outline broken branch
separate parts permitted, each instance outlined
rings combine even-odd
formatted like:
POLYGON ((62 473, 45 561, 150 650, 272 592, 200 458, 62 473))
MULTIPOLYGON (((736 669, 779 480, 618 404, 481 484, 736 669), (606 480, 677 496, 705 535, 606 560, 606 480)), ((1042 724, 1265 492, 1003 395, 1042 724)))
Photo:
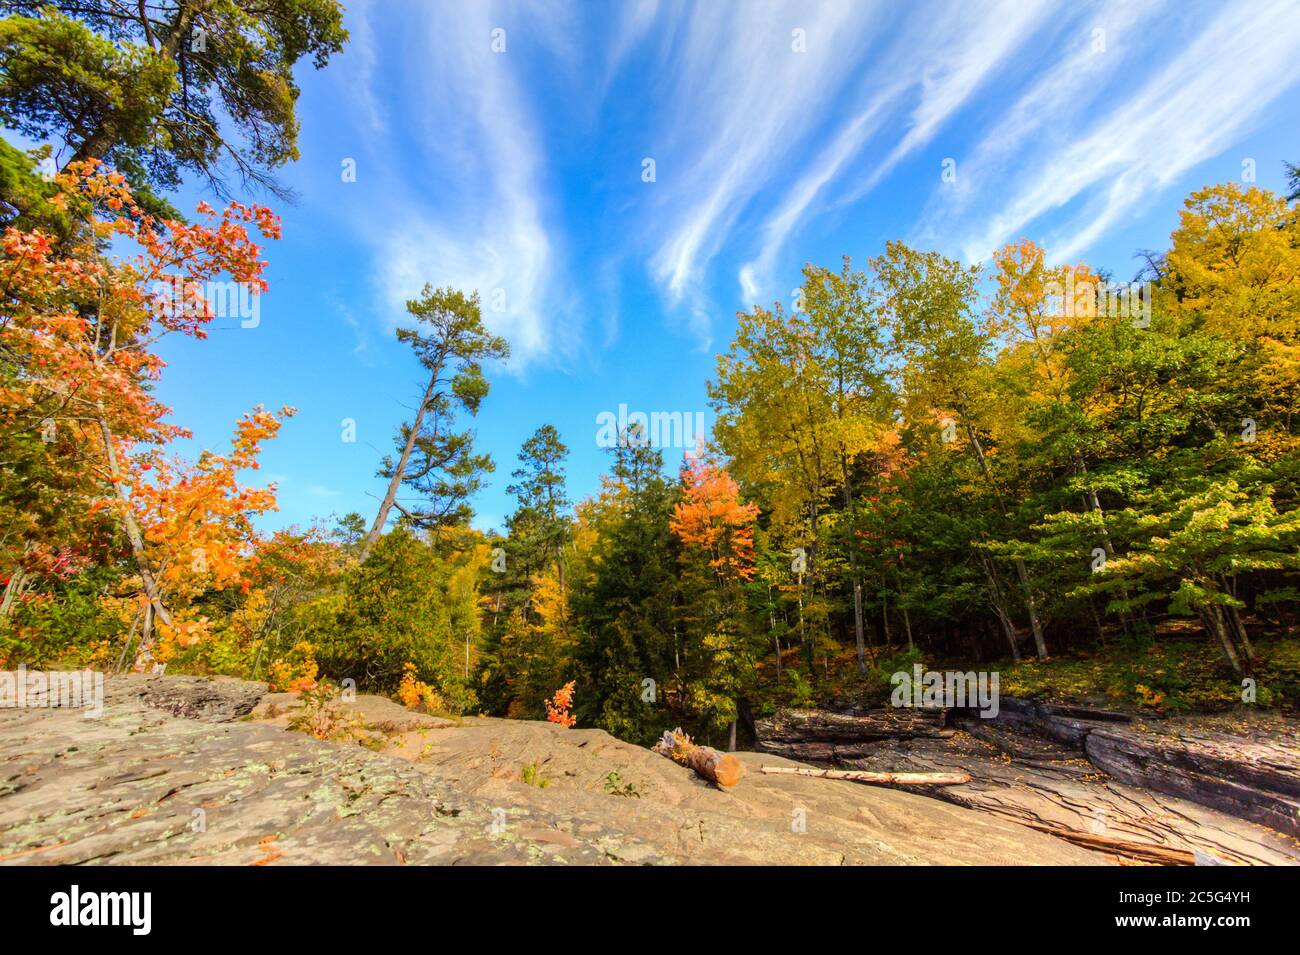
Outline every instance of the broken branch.
POLYGON ((956 785, 971 782, 970 774, 957 772, 923 773, 892 773, 849 770, 835 770, 798 767, 780 767, 762 766, 759 770, 765 774, 797 775, 821 778, 840 779, 872 784, 911 785, 956 785))

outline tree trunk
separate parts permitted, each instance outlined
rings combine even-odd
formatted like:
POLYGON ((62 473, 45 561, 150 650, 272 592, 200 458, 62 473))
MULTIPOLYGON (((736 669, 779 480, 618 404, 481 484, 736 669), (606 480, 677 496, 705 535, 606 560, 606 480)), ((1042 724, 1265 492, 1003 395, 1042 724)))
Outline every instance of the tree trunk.
POLYGON ((261 632, 259 643, 251 673, 251 679, 256 680, 261 661, 266 644, 272 630, 271 625, 273 618, 273 614, 271 614, 264 623, 261 632))
MULTIPOLYGON (((1032 591, 1031 582, 1023 559, 1017 557, 1013 561, 1022 590, 1034 638, 1037 656, 1041 660, 1047 659, 1048 654, 1032 591)), ((1004 518, 1007 516, 1007 509, 993 481, 980 443, 971 424, 966 423, 965 427, 984 477, 992 490, 1004 518)))
POLYGON ((1244 671, 1238 654, 1226 630, 1217 605, 1212 604, 1202 609, 1201 614, 1207 630, 1217 638, 1227 661, 1238 676, 1243 675, 1244 671))
POLYGON ((992 597, 991 604, 1009 642, 1014 662, 1019 663, 1022 658, 1019 650, 1017 636, 1014 625, 1008 614, 1002 607, 1001 590, 987 556, 984 552, 980 551, 979 556, 989 584, 992 597))
POLYGON ((812 648, 807 638, 803 608, 804 604, 803 597, 803 575, 799 574, 799 579, 797 597, 799 627, 801 646, 809 672, 809 677, 812 678, 815 662, 812 648))
POLYGON ((0 602, 0 617, 8 618, 12 613, 14 604, 21 591, 27 575, 21 564, 18 564, 10 576, 5 588, 3 598, 0 602))
MULTIPOLYGON (((1228 605, 1226 609, 1226 615, 1243 656, 1247 662, 1253 662, 1255 658, 1254 650, 1237 606, 1228 605)), ((1224 577, 1224 586, 1226 591, 1236 598, 1236 588, 1233 581, 1224 577)))
MULTIPOLYGON (((867 669, 865 657, 864 629, 862 601, 862 587, 858 567, 856 550, 851 535, 847 543, 854 602, 854 628, 858 673, 865 673, 867 669)), ((854 503, 852 483, 847 458, 842 452, 840 456, 844 485, 845 513, 851 528, 854 503)))
POLYGON ((98 418, 108 468, 120 503, 119 518, 130 545, 134 562, 141 577, 143 589, 153 612, 146 615, 138 651, 137 658, 147 653, 152 646, 155 616, 170 627, 172 619, 162 600, 161 589, 149 565, 142 533, 131 507, 129 497, 122 480, 122 474, 110 426, 105 418, 98 418))
POLYGON ((124 645, 117 661, 114 672, 121 673, 124 669, 126 657, 134 639, 137 628, 141 622, 143 611, 137 611, 133 618, 129 632, 124 645))
POLYGON ((819 778, 839 779, 872 784, 897 785, 959 785, 971 782, 971 776, 964 772, 901 773, 848 770, 817 769, 804 767, 783 767, 764 766, 759 769, 764 774, 795 775, 819 778))
POLYGON ((440 365, 431 372, 429 381, 409 431, 401 454, 374 522, 362 546, 360 553, 360 561, 364 562, 382 533, 405 475, 406 469, 439 374, 440 365))

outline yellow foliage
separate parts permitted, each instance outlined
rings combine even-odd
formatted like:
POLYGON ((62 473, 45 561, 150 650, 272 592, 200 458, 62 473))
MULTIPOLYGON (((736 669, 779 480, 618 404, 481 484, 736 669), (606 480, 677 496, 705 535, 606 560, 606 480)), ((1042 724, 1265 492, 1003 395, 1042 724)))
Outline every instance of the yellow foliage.
POLYGON ((308 642, 302 641, 295 645, 285 658, 276 662, 269 667, 268 680, 272 691, 301 692, 315 688, 317 684, 318 666, 314 657, 315 647, 308 642))
POLYGON ((407 662, 404 666, 404 673, 396 695, 399 702, 409 709, 416 709, 423 706, 425 711, 432 712, 444 709, 443 700, 436 690, 428 684, 416 678, 417 667, 413 662, 407 662))

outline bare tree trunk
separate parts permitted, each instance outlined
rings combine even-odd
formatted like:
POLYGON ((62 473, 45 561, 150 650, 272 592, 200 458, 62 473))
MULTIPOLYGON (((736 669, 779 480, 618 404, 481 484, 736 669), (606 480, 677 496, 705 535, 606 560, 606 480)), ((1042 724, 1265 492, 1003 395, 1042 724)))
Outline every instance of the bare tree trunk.
POLYGON ((266 644, 272 630, 272 624, 274 617, 274 610, 264 622, 261 629, 260 638, 257 651, 251 673, 251 679, 256 680, 261 661, 266 644))
POLYGON ((882 631, 886 647, 892 650, 892 634, 889 619, 889 615, 887 598, 884 594, 884 581, 882 580, 882 631))
POLYGON ((122 673, 127 655, 135 636, 136 631, 141 621, 142 611, 137 611, 132 620, 131 626, 123 648, 116 664, 114 672, 122 673))
MULTIPOLYGON (((1246 661, 1253 662, 1255 655, 1244 624, 1237 607, 1229 604, 1226 609, 1226 616, 1243 655, 1246 661)), ((1223 583, 1226 591, 1236 598, 1236 589, 1233 581, 1225 577, 1223 583)))
POLYGON ((817 778, 835 779, 882 785, 959 785, 971 782, 971 776, 965 772, 898 773, 888 772, 876 772, 860 770, 837 770, 806 767, 788 767, 760 766, 760 772, 764 774, 796 775, 817 778))
POLYGON ((14 604, 23 587, 27 575, 21 564, 18 564, 10 576, 4 591, 3 599, 0 603, 0 617, 9 617, 12 613, 14 604))
MULTIPOLYGON (((1048 654, 1032 591, 1031 582, 1023 559, 1017 557, 1013 561, 1022 590, 1034 638, 1037 656, 1041 660, 1047 659, 1048 654)), ((1004 518, 1007 516, 1007 510, 999 492, 994 484, 980 443, 971 424, 966 422, 966 431, 974 449, 983 474, 994 494, 1004 518)))
POLYGON ((1091 599, 1087 599, 1087 603, 1090 613, 1094 620, 1094 624, 1098 634, 1100 644, 1104 647, 1106 643, 1106 639, 1102 621, 1097 612, 1095 605, 1091 599))
POLYGON ((1218 640, 1225 657, 1237 675, 1241 676, 1244 672, 1240 658, 1226 630, 1217 605, 1211 604, 1201 610, 1202 619, 1208 631, 1212 633, 1218 640))
POLYGON ((405 472, 438 377, 439 368, 431 372, 429 381, 409 430, 403 449, 374 522, 362 546, 360 553, 360 561, 364 562, 382 533, 405 475, 405 472))
POLYGON ((797 595, 799 628, 801 645, 811 676, 815 663, 812 650, 807 638, 803 609, 803 575, 800 573, 797 595))
POLYGON ((119 518, 130 545, 134 562, 142 581, 143 590, 153 612, 146 615, 137 656, 147 653, 152 646, 155 616, 169 627, 173 619, 163 603, 161 589, 149 564, 142 533, 131 507, 129 497, 122 480, 122 473, 110 427, 106 419, 102 417, 98 420, 109 472, 120 502, 119 518))
POLYGON ((991 603, 1010 645, 1014 662, 1019 663, 1022 658, 1019 650, 1017 636, 1013 622, 1002 606, 1002 600, 1001 591, 987 555, 980 551, 979 556, 989 584, 992 597, 991 603))
POLYGON ((776 653, 775 661, 776 663, 776 681, 778 685, 780 684, 782 663, 782 651, 778 633, 777 633, 775 621, 775 615, 772 609, 772 590, 770 582, 768 585, 769 627, 773 637, 776 653))
MULTIPOLYGON (((858 568, 856 549, 850 535, 847 545, 854 602, 854 629, 858 671, 862 674, 866 672, 862 591, 861 579, 858 568)), ((840 457, 844 483, 845 513, 851 524, 854 503, 851 477, 846 454, 841 453, 840 457)))

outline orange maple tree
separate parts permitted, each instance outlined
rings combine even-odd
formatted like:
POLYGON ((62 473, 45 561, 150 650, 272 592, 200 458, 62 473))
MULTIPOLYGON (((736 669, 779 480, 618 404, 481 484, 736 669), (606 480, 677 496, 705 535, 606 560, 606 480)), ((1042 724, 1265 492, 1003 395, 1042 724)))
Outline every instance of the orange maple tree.
POLYGON ((727 470, 701 454, 688 457, 682 466, 683 498, 675 506, 670 528, 685 545, 702 549, 708 554, 708 564, 722 579, 751 580, 754 570, 753 523, 758 514, 757 505, 741 503, 739 487, 727 470))
MULTIPOLYGON (((57 507, 90 513, 106 487, 117 502, 112 509, 129 544, 146 605, 142 646, 149 646, 154 620, 170 628, 174 621, 163 597, 167 586, 179 593, 178 581, 164 582, 159 575, 175 568, 154 563, 162 532, 154 527, 150 541, 137 508, 147 496, 136 469, 160 464, 143 451, 133 464, 128 458, 136 447, 161 445, 188 432, 166 420, 169 411, 150 391, 165 366, 155 349, 160 339, 175 334, 202 339, 216 313, 203 289, 220 278, 254 295, 266 290, 260 246, 250 238, 250 226, 269 239, 279 237, 279 219, 264 207, 231 203, 220 213, 200 202, 198 223, 157 219, 140 209, 121 175, 94 160, 69 164, 55 179, 58 190, 49 203, 64 213, 70 225, 66 236, 7 228, 0 240, 0 286, 6 290, 6 307, 0 319, 0 346, 15 372, 0 384, 0 427, 11 437, 40 431, 56 452, 51 467, 63 473, 57 507)), ((27 554, 44 541, 40 522, 31 522, 9 546, 27 554)), ((243 424, 230 467, 249 454, 237 446, 270 425, 257 413, 243 424)), ((197 483, 211 492, 219 481, 210 473, 203 480, 179 479, 173 495, 192 493, 197 483)), ((265 501, 251 495, 242 499, 254 513, 265 501)), ((225 549, 213 549, 219 574, 225 549)))
MULTIPOLYGON (((263 442, 276 436, 282 420, 295 412, 290 407, 273 414, 258 407, 238 421, 229 454, 217 454, 206 450, 193 465, 167 456, 157 447, 122 457, 123 475, 118 485, 122 495, 105 505, 127 514, 141 529, 146 558, 155 573, 160 597, 172 610, 172 620, 158 622, 163 637, 185 648, 205 636, 208 620, 189 616, 186 607, 205 590, 251 585, 246 572, 256 560, 257 535, 251 520, 256 515, 276 509, 275 487, 251 488, 241 486, 237 477, 241 471, 258 469, 258 453, 263 442)), ((151 649, 147 635, 142 642, 136 666, 142 666, 151 649)))

